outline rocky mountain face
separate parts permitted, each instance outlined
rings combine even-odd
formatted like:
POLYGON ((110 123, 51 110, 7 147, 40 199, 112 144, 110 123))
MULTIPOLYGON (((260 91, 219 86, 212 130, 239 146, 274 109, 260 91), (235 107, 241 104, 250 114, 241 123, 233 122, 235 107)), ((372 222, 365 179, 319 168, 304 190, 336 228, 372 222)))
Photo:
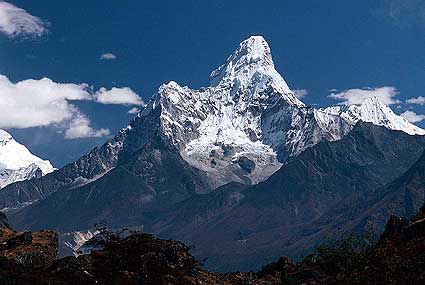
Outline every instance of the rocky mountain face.
POLYGON ((7 218, 5 214, 1 212, 0 213, 0 228, 2 229, 6 229, 10 228, 10 226, 7 218))
MULTIPOLYGON (((243 41, 225 63, 212 73, 210 86, 196 90, 181 86, 174 82, 162 85, 148 104, 129 125, 101 147, 95 149, 75 162, 43 177, 11 184, 0 191, 0 208, 9 211, 11 219, 20 229, 52 229, 65 233, 91 229, 95 223, 104 222, 113 228, 128 227, 140 227, 164 237, 173 237, 195 245, 196 255, 209 257, 207 265, 212 268, 229 269, 254 268, 264 263, 264 258, 273 258, 281 254, 296 256, 307 252, 322 238, 332 223, 341 223, 341 231, 351 228, 350 219, 360 218, 361 213, 354 211, 366 200, 378 199, 377 191, 407 171, 423 152, 425 131, 411 124, 374 98, 367 99, 362 105, 319 109, 310 108, 297 99, 284 80, 275 69, 269 46, 262 37, 256 36, 243 41)), ((379 215, 374 223, 382 228, 386 218, 379 215)), ((412 208, 418 205, 418 195, 413 197, 412 208)))
POLYGON ((10 134, 5 131, 0 129, 0 189, 14 182, 28 180, 34 178, 39 178, 55 170, 49 161, 40 159, 34 155, 23 145, 18 143, 10 134))

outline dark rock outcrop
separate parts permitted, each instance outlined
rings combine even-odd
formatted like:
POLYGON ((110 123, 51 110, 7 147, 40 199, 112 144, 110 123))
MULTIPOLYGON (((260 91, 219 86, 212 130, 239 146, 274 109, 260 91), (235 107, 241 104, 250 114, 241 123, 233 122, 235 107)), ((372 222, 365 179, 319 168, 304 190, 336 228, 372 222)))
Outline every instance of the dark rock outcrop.
POLYGON ((5 228, 0 228, 0 259, 15 263, 25 267, 38 268, 47 266, 51 264, 56 260, 58 247, 58 239, 57 234, 51 231, 27 232, 17 232, 9 227, 5 228))
POLYGON ((189 252, 189 248, 180 242, 160 239, 148 234, 133 231, 126 234, 109 232, 105 230, 88 244, 93 249, 90 253, 76 257, 67 257, 57 260, 52 259, 52 253, 57 246, 52 232, 29 233, 18 233, 11 229, 1 229, 0 266, 0 284, 145 284, 191 285, 197 284, 250 285, 317 284, 425 284, 425 221, 422 213, 415 219, 411 221, 392 216, 384 233, 377 244, 364 246, 356 242, 348 240, 319 248, 312 255, 308 256, 299 263, 295 263, 287 257, 283 257, 265 266, 258 272, 213 273, 202 269, 199 263, 189 252), (41 262, 34 262, 34 257, 48 256, 41 262))

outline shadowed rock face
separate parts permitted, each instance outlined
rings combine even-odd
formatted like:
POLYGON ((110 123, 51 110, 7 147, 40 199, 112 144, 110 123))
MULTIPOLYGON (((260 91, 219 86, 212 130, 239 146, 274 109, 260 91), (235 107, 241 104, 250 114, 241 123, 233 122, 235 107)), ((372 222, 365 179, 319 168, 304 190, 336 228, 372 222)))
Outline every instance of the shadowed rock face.
POLYGON ((5 229, 10 228, 10 226, 7 219, 6 215, 4 213, 0 212, 0 229, 5 229))

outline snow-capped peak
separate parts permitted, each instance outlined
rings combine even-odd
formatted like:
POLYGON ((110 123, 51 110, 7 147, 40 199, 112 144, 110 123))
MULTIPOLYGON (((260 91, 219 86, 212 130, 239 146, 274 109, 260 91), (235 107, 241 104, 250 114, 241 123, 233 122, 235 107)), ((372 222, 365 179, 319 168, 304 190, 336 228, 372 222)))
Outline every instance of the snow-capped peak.
POLYGON ((7 132, 0 129, 0 188, 17 181, 26 180, 52 172, 54 168, 49 161, 40 159, 40 158, 34 155, 23 145, 19 143, 7 132))
MULTIPOLYGON (((228 58, 225 64, 212 72, 210 76, 211 85, 214 86, 232 79, 234 77, 252 77, 252 74, 246 74, 260 68, 274 68, 274 64, 273 62, 270 48, 268 44, 262 36, 252 36, 240 43, 239 48, 234 51, 228 58)), ((290 92, 289 88, 285 83, 286 91, 290 92)))
POLYGON ((172 145, 178 149, 183 159, 192 166, 205 172, 209 178, 210 185, 215 188, 233 181, 241 183, 257 183, 264 180, 281 167, 288 157, 298 154, 305 149, 323 140, 337 140, 348 132, 351 126, 338 116, 316 114, 313 108, 306 107, 293 93, 283 78, 275 69, 269 45, 262 36, 253 36, 242 42, 221 67, 211 73, 211 86, 196 90, 181 86, 173 81, 161 86, 147 106, 140 114, 140 120, 144 125, 134 129, 143 129, 158 126, 162 135, 168 139, 172 145), (326 117, 328 118, 320 123, 316 117, 326 117))
POLYGON ((161 86, 148 105, 141 114, 142 117, 159 114, 161 132, 180 150, 182 156, 189 164, 210 174, 213 180, 212 185, 217 186, 233 181, 255 183, 262 181, 281 166, 277 156, 277 151, 270 145, 279 146, 286 133, 281 131, 278 135, 267 131, 262 121, 271 118, 266 122, 274 127, 281 124, 285 124, 284 128, 289 128, 288 121, 296 110, 305 106, 301 101, 297 99, 284 80, 276 70, 273 62, 269 46, 262 36, 253 36, 242 42, 221 67, 212 72, 210 86, 196 90, 181 86, 173 81, 161 86), (285 117, 281 119, 269 117, 277 111, 285 117))
POLYGON ((253 36, 241 42, 239 46, 228 58, 224 64, 212 72, 210 76, 211 87, 221 87, 225 88, 228 86, 232 87, 232 95, 236 95, 248 89, 257 90, 263 89, 267 86, 270 86, 291 105, 304 106, 304 104, 296 97, 280 74, 276 71, 269 46, 265 39, 261 36, 253 36))
POLYGON ((399 130, 412 135, 425 135, 425 130, 422 129, 411 123, 406 119, 394 113, 389 107, 384 104, 376 97, 372 97, 364 100, 363 104, 357 105, 353 105, 335 106, 322 109, 322 111, 328 114, 339 115, 349 123, 354 124, 358 122, 359 120, 372 123, 376 125, 384 126, 393 130, 399 130))

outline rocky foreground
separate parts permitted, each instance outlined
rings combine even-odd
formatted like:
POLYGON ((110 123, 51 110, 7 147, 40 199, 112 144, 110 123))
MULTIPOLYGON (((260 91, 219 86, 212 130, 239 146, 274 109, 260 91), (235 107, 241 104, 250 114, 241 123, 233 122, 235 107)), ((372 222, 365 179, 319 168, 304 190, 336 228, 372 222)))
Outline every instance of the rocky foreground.
POLYGON ((201 268, 200 264, 189 252, 189 248, 180 242, 171 240, 162 240, 148 234, 135 232, 124 235, 105 231, 103 236, 90 242, 86 247, 91 249, 91 253, 72 257, 57 259, 58 241, 57 234, 51 231, 29 232, 18 232, 12 229, 4 215, 0 212, 0 284, 230 284, 377 284, 425 284, 425 213, 420 213, 414 220, 406 220, 394 216, 390 218, 385 231, 377 243, 369 246, 363 239, 352 238, 322 246, 299 263, 295 263, 286 257, 282 257, 277 261, 267 265, 259 272, 242 272, 222 274, 205 271, 201 268))

